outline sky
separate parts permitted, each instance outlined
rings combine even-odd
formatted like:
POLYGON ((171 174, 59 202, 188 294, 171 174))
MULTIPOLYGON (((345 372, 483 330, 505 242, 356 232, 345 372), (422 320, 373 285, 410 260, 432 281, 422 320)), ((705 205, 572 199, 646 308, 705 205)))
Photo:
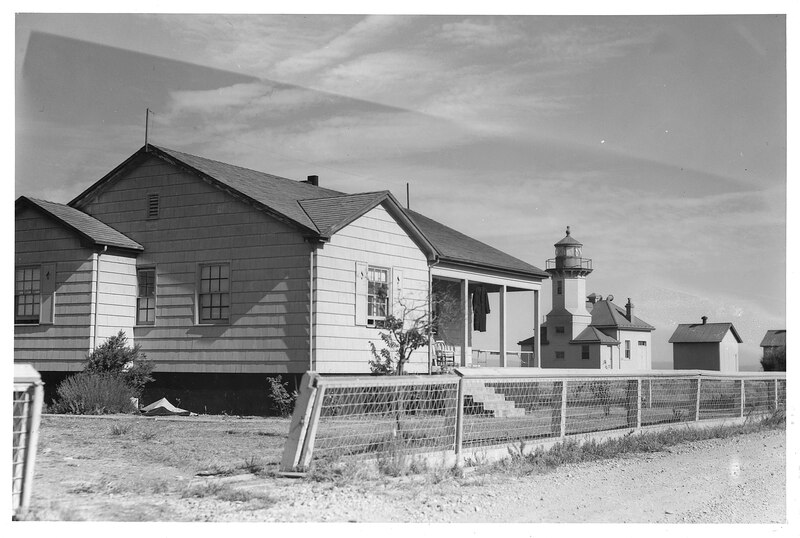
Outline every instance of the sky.
MULTIPOLYGON (((154 144, 290 178, 319 174, 320 185, 349 193, 389 189, 403 202, 409 182, 411 208, 543 269, 568 225, 595 267, 587 282, 587 293, 611 294, 622 307, 630 296, 636 315, 653 325, 654 368, 671 366, 670 336, 678 323, 696 323, 705 314, 711 322, 732 322, 745 342, 740 347, 741 369, 758 369, 759 344, 766 330, 786 328, 787 119, 786 17, 782 15, 626 16, 351 15, 25 14, 15 16, 15 198, 24 195, 66 203, 144 145, 145 108, 152 110, 148 139, 154 144)), ((513 324, 510 343, 530 336, 529 321, 513 324)), ((549 312, 551 288, 544 283, 541 314, 549 312)))

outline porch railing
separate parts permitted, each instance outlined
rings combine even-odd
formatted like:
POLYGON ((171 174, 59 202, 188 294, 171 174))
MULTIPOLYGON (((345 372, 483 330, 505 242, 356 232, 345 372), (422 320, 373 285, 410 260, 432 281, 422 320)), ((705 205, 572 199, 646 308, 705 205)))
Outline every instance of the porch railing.
POLYGON ((607 372, 579 370, 530 369, 525 373, 508 373, 506 369, 481 368, 477 369, 456 369, 456 375, 380 377, 324 377, 309 371, 303 378, 282 460, 283 471, 304 470, 319 458, 382 457, 400 452, 421 455, 442 455, 462 462, 465 453, 493 449, 502 454, 510 444, 526 443, 531 445, 587 434, 623 433, 655 427, 736 421, 764 415, 786 406, 786 373, 748 373, 725 374, 708 371, 673 371, 607 372))
MULTIPOLYGON (((492 350, 478 349, 472 348, 472 366, 485 367, 501 367, 500 354, 499 350, 492 350)), ((506 367, 536 367, 535 353, 532 351, 506 351, 506 367)))

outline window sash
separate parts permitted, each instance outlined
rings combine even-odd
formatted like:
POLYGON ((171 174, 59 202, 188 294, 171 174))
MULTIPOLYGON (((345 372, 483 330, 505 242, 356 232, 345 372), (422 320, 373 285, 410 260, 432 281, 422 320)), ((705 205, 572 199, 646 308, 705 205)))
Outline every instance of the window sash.
POLYGON ((631 346, 631 342, 628 340, 626 340, 625 343, 625 359, 630 359, 631 346))
POLYGON ((142 324, 151 325, 155 323, 156 286, 155 277, 155 269, 142 269, 137 271, 137 315, 136 320, 137 324, 142 324))
POLYGON ((588 345, 584 345, 583 347, 582 345, 582 360, 589 360, 590 358, 590 349, 588 345))
POLYGON ((199 322, 214 323, 229 321, 230 317, 230 268, 228 264, 216 264, 201 266, 200 292, 199 297, 199 322))
POLYGON ((40 267, 22 267, 15 270, 15 322, 20 323, 34 323, 39 321, 41 296, 40 295, 40 267))
POLYGON ((368 286, 367 287, 367 320, 374 323, 380 320, 385 320, 389 312, 389 287, 388 283, 389 277, 389 269, 374 267, 369 267, 367 273, 368 286))

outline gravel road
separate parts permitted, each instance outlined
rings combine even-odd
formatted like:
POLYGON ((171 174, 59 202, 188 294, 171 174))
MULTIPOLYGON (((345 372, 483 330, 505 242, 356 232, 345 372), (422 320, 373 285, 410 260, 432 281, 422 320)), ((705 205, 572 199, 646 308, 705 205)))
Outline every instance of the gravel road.
MULTIPOLYGON (((221 478, 188 476, 168 466, 139 468, 130 488, 108 488, 111 479, 134 472, 125 461, 63 458, 55 450, 42 454, 35 483, 33 506, 36 519, 110 521, 253 521, 276 522, 487 522, 546 523, 550 522, 737 523, 785 523, 787 519, 786 494, 786 431, 770 430, 753 434, 681 444, 663 452, 629 455, 606 461, 562 466, 547 474, 524 476, 476 470, 459 479, 425 474, 410 477, 324 482, 301 479, 262 477, 249 473, 221 478), (185 494, 209 486, 224 486, 228 494, 185 494)), ((787 516, 791 522, 798 519, 797 507, 787 516)))

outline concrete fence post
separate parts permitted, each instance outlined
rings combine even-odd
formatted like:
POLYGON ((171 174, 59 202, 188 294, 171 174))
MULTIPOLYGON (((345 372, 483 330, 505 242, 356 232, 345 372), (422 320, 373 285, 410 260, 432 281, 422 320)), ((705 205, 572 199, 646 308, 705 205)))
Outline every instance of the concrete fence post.
POLYGON ((636 390, 637 412, 636 424, 636 428, 640 429, 642 425, 642 379, 640 378, 636 380, 637 389, 636 390))
POLYGON ((454 448, 457 464, 461 464, 463 441, 464 415, 464 378, 460 377, 458 381, 457 392, 456 424, 455 431, 454 448))
POLYGON ((743 377, 740 381, 740 416, 744 418, 745 406, 745 381, 743 377))
POLYGON ((566 437, 567 402, 567 379, 565 378, 562 383, 561 400, 560 430, 560 437, 566 437))
POLYGON ((700 413, 701 391, 701 379, 698 374, 697 380, 696 403, 696 412, 695 421, 700 421, 700 413))
POLYGON ((318 427, 322 404, 324 399, 325 389, 325 384, 319 384, 316 392, 316 396, 309 421, 310 421, 303 446, 302 453, 300 461, 300 465, 303 470, 307 470, 311 464, 313 456, 313 451, 318 427))
POLYGON ((775 389, 774 392, 775 409, 776 411, 779 407, 779 380, 775 377, 774 382, 775 389))
POLYGON ((303 375, 299 388, 299 395, 296 401, 290 425, 289 434, 284 449, 281 465, 281 471, 286 472, 295 471, 300 461, 301 454, 304 446, 310 422, 312 409, 316 398, 317 384, 319 377, 317 373, 309 371, 303 375))

